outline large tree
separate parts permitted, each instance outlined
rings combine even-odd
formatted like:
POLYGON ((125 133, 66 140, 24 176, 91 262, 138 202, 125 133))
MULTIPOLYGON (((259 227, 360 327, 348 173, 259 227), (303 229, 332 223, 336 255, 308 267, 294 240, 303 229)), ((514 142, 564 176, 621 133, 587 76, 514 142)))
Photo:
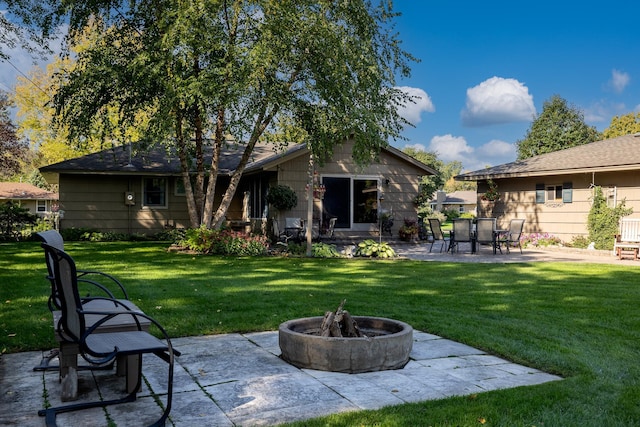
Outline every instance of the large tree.
POLYGON ((625 115, 613 117, 608 128, 603 131, 603 138, 608 139, 640 132, 640 112, 633 113, 632 112, 625 115))
POLYGON ((388 0, 373 6, 369 0, 334 1, 322 0, 205 0, 186 2, 167 0, 144 1, 74 0, 64 3, 63 11, 69 22, 70 41, 92 21, 98 28, 99 38, 88 48, 79 52, 76 68, 60 75, 60 86, 54 100, 58 117, 69 129, 71 139, 83 142, 95 127, 105 129, 134 125, 142 129, 146 144, 162 143, 176 150, 180 159, 192 226, 217 226, 222 222, 255 145, 267 130, 275 132, 281 122, 302 129, 314 157, 320 159, 331 154, 334 145, 349 137, 355 140, 354 158, 361 163, 369 162, 391 138, 397 138, 406 122, 398 115, 398 107, 411 100, 395 86, 395 75, 408 76, 411 57, 401 49, 392 21, 395 15, 388 0), (245 150, 216 211, 213 204, 218 174, 218 159, 223 146, 229 143, 242 143, 245 150), (211 165, 204 165, 205 150, 212 150, 213 158, 211 165), (116 124, 106 116, 115 109, 120 116, 116 124), (192 182, 190 174, 194 169, 197 174, 192 182), (141 115, 150 119, 141 122, 141 115))
POLYGON ((520 160, 538 155, 593 142, 602 137, 595 127, 589 126, 585 123, 583 113, 578 108, 568 105, 567 101, 555 94, 551 99, 544 102, 542 113, 533 121, 524 139, 517 141, 518 160, 520 160))
POLYGON ((28 145, 17 138, 15 126, 11 120, 8 109, 11 105, 6 93, 0 90, 0 179, 9 179, 14 175, 20 172, 22 164, 27 159, 29 152, 28 145))

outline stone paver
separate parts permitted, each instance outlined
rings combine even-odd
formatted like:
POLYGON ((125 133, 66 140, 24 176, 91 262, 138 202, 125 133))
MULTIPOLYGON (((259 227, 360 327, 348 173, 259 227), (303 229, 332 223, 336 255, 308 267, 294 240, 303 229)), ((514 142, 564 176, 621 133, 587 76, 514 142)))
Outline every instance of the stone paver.
MULTIPOLYGON (((307 419, 339 412, 380 408, 386 406, 542 383, 562 378, 504 360, 468 346, 415 330, 411 360, 403 369, 359 374, 347 374, 299 369, 279 359, 278 332, 269 332, 178 338, 171 341, 183 354, 176 360, 173 404, 169 426, 265 426, 307 419)), ((60 387, 56 372, 33 372, 32 367, 40 363, 41 352, 4 354, 0 360, 2 392, 0 399, 0 425, 43 426, 45 420, 36 414, 46 400, 58 406, 60 387)), ((146 425, 162 413, 154 396, 164 403, 164 379, 166 375, 166 364, 153 357, 146 357, 143 368, 145 383, 135 402, 107 407, 108 417, 118 426, 146 425)), ((123 384, 112 372, 79 371, 80 399, 97 397, 96 383, 103 397, 116 396, 123 384)), ((92 425, 97 427, 108 425, 107 416, 102 408, 57 415, 58 426, 92 425)))

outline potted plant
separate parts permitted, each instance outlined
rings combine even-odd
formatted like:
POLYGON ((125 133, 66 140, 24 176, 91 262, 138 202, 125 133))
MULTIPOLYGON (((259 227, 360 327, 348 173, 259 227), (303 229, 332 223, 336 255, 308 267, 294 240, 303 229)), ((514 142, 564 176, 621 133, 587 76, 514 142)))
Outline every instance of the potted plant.
POLYGON ((416 238, 418 233, 418 224, 416 219, 405 218, 403 225, 399 229, 399 236, 401 240, 409 241, 416 238))
POLYGON ((488 188, 486 192, 480 197, 484 201, 494 202, 500 200, 501 196, 500 192, 498 191, 498 187, 496 183, 491 179, 487 179, 488 188))
POLYGON ((268 192, 266 196, 266 201, 275 208, 280 211, 289 210, 296 206, 298 202, 297 196, 294 190, 287 186, 283 185, 277 185, 270 187, 268 192))

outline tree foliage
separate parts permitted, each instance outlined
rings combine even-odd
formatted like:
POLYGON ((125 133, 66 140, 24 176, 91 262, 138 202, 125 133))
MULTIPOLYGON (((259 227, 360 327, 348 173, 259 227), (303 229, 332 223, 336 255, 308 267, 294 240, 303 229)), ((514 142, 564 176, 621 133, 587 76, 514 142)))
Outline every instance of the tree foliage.
POLYGON ((640 132, 640 112, 634 113, 632 112, 625 115, 613 117, 608 128, 603 131, 603 138, 606 139, 632 134, 640 132))
POLYGON ((421 177, 418 194, 415 201, 419 208, 425 206, 429 206, 429 201, 433 199, 435 192, 443 187, 445 181, 443 179, 441 171, 446 165, 440 160, 439 160, 436 153, 432 151, 428 151, 417 149, 413 147, 405 147, 402 151, 406 154, 425 164, 438 172, 436 175, 427 175, 421 177))
POLYGON ((624 200, 613 208, 608 206, 601 187, 597 186, 593 188, 593 195, 592 206, 588 214, 587 225, 590 241, 595 243, 595 249, 608 250, 612 250, 613 248, 615 234, 617 234, 619 222, 622 217, 632 214, 632 208, 626 208, 624 200))
POLYGON ((319 159, 331 154, 334 146, 350 136, 355 140, 354 157, 360 163, 369 162, 390 139, 397 138, 406 122, 398 115, 398 106, 411 101, 395 84, 396 75, 407 76, 412 57, 402 50, 393 26, 394 13, 389 0, 384 0, 374 7, 368 0, 337 2, 322 0, 205 0, 186 2, 169 1, 73 0, 63 3, 61 11, 69 23, 71 45, 75 36, 93 21, 97 36, 89 46, 77 54, 78 67, 60 75, 59 88, 53 99, 58 119, 69 126, 69 137, 82 142, 97 128, 108 130, 130 126, 138 128, 144 136, 140 146, 162 143, 175 149, 180 159, 192 226, 218 226, 223 220, 254 146, 268 129, 276 132, 281 123, 305 131, 305 141, 319 159), (219 153, 229 141, 243 145, 244 152, 215 213, 213 203, 216 192, 219 153), (214 153, 211 165, 203 164, 207 149, 214 153), (191 170, 197 171, 193 186, 188 174, 191 170), (116 110, 117 120, 107 116, 116 110))
POLYGON ((53 10, 58 7, 55 0, 36 1, 32 0, 1 0, 0 5, 0 47, 0 60, 10 60, 9 50, 19 48, 31 53, 42 54, 49 51, 47 44, 48 39, 54 34, 56 25, 60 22, 54 16, 53 10))
POLYGON ((20 172, 23 163, 27 158, 29 153, 28 145, 18 139, 15 126, 12 122, 8 110, 11 105, 7 95, 5 92, 0 91, 0 178, 5 180, 20 172))
POLYGON ((584 122, 584 115, 578 108, 568 105, 566 100, 555 94, 550 100, 545 101, 542 112, 532 123, 524 139, 517 141, 518 159, 519 160, 596 141, 600 139, 601 135, 595 127, 589 126, 584 122))

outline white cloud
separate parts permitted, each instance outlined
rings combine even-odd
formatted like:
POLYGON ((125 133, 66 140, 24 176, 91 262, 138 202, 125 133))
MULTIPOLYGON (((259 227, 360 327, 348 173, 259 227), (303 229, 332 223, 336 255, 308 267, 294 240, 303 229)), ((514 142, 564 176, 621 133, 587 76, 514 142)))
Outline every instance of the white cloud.
POLYGON ((473 171, 482 169, 488 166, 493 166, 514 161, 517 156, 517 152, 516 145, 500 140, 494 139, 476 148, 469 145, 464 137, 449 134, 445 135, 433 136, 427 148, 422 144, 414 144, 405 146, 420 151, 431 151, 436 153, 438 159, 446 163, 454 161, 458 161, 462 163, 464 171, 473 171))
POLYGON ((628 73, 613 69, 612 74, 611 80, 609 82, 610 87, 615 91, 613 92, 619 93, 623 92, 626 87, 630 81, 630 76, 628 73))
POLYGON ((530 95, 527 87, 515 79, 507 79, 495 76, 467 90, 466 106, 461 115, 464 126, 481 126, 514 122, 531 121, 536 113, 532 95, 530 95))
POLYGON ((424 112, 434 112, 435 108, 429 95, 423 89, 404 86, 396 87, 410 96, 414 101, 414 103, 410 102, 399 108, 399 115, 414 125, 421 122, 421 114, 424 112))

